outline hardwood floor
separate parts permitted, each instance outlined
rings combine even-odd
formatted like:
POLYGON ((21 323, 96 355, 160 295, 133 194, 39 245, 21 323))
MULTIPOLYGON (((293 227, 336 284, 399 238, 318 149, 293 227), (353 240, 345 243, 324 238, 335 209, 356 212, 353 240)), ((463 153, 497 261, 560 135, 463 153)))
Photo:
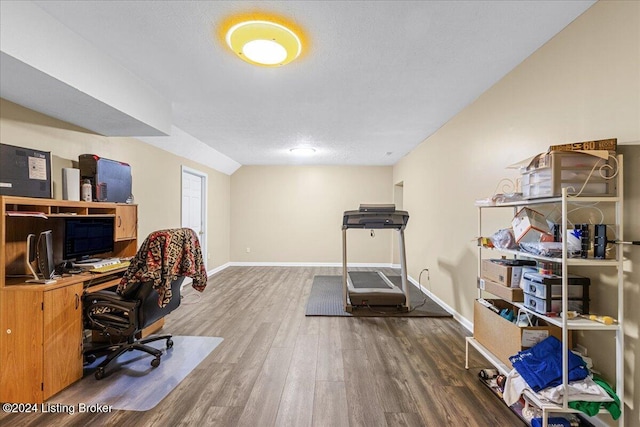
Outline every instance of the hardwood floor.
POLYGON ((146 412, 116 411, 106 414, 0 414, 0 425, 25 426, 113 425, 198 426, 312 426, 316 427, 363 426, 522 426, 522 422, 478 381, 477 372, 488 364, 472 350, 469 370, 464 370, 464 338, 467 331, 452 318, 386 318, 304 317, 304 309, 314 275, 340 275, 342 269, 330 267, 230 267, 212 277, 204 294, 199 294, 190 288, 185 290, 182 306, 167 318, 165 330, 176 335, 222 336, 225 340, 156 407, 146 412))

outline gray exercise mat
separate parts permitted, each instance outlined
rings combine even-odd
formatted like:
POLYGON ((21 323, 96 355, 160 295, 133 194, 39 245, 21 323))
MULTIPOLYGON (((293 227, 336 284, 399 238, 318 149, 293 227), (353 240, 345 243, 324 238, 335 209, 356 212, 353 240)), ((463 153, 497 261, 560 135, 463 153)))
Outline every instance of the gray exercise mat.
MULTIPOLYGON (((409 290, 411 305, 414 310, 407 313, 400 312, 392 307, 385 307, 359 308, 350 313, 344 311, 342 292, 342 276, 327 276, 319 275, 314 277, 305 313, 306 316, 344 316, 349 317, 353 316, 384 317, 404 316, 409 317, 452 317, 452 315, 420 291, 416 286, 409 284, 409 290)), ((397 286, 401 288, 401 276, 388 276, 389 280, 397 286)))

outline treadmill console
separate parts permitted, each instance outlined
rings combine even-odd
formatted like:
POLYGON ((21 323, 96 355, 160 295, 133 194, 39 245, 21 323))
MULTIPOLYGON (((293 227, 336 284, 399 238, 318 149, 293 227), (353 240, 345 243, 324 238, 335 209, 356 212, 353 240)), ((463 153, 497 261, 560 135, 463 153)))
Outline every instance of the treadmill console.
POLYGON ((362 212, 395 212, 396 209, 395 204, 361 204, 359 207, 359 211, 362 212))
POLYGON ((391 204, 374 205, 372 204, 361 204, 359 210, 345 211, 343 218, 343 229, 354 228, 377 229, 385 228, 398 229, 404 229, 408 221, 409 216, 408 212, 396 210, 395 205, 391 204))

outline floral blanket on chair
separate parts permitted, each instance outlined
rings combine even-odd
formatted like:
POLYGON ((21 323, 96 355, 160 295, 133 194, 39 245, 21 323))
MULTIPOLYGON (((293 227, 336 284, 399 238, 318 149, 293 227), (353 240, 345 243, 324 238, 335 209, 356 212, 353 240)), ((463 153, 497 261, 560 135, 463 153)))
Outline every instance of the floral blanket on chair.
POLYGON ((143 243, 132 260, 130 265, 121 280, 116 292, 121 295, 126 293, 132 286, 142 283, 152 281, 154 289, 159 293, 158 305, 162 307, 166 306, 172 298, 171 282, 181 276, 193 278, 192 288, 200 292, 204 291, 207 283, 207 274, 202 255, 200 244, 197 236, 193 230, 188 228, 179 228, 156 231, 150 234, 143 243))

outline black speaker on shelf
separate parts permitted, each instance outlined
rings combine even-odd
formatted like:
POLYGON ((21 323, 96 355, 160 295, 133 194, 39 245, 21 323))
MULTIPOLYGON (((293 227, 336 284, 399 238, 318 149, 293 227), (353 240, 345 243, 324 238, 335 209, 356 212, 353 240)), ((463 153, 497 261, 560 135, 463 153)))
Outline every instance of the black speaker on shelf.
POLYGON ((581 242, 581 249, 580 254, 581 258, 587 258, 589 250, 590 245, 590 241, 589 224, 575 224, 573 229, 580 230, 581 242))
POLYGON ((599 259, 605 259, 606 255, 607 237, 605 224, 596 224, 594 228, 595 228, 594 239, 594 258, 599 259))
POLYGON ((35 233, 27 235, 27 250, 25 256, 25 261, 27 266, 33 277, 33 279, 26 280, 27 283, 39 283, 43 284, 54 283, 55 267, 53 253, 52 230, 48 230, 40 233, 36 243, 35 233), (35 260, 40 274, 38 275, 32 265, 35 260))

